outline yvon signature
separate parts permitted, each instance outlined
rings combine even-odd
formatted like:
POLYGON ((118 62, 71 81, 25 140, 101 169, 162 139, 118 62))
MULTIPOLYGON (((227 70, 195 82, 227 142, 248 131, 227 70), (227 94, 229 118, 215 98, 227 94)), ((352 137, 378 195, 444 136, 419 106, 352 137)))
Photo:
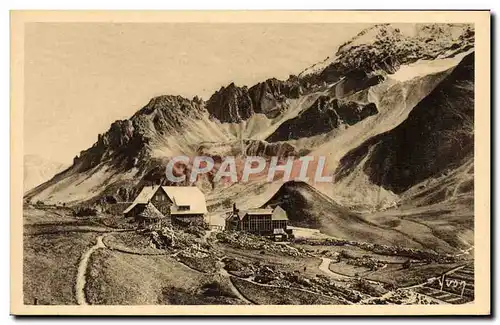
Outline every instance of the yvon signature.
POLYGON ((442 290, 446 288, 451 289, 457 289, 461 290, 461 294, 459 295, 463 296, 467 283, 465 280, 451 279, 447 279, 445 278, 445 274, 444 274, 440 277, 428 279, 431 284, 436 282, 437 281, 440 287, 441 292, 442 290))

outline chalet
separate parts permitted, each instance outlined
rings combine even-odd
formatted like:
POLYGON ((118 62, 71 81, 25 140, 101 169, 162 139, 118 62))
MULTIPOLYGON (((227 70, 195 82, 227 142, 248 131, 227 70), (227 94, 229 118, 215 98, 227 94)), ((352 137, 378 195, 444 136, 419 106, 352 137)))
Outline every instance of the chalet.
POLYGON ((236 231, 244 231, 256 234, 273 237, 275 239, 282 240, 287 238, 287 234, 288 218, 286 212, 279 206, 277 206, 273 209, 269 208, 245 210, 239 210, 233 205, 233 211, 231 212, 226 220, 226 229, 236 231))
POLYGON ((205 197, 203 193, 195 186, 149 186, 143 188, 132 204, 123 211, 125 217, 133 218, 141 223, 146 224, 159 219, 174 224, 184 225, 193 224, 202 224, 204 221, 204 216, 207 212, 205 197), (149 213, 144 212, 149 205, 149 213), (154 215, 154 218, 148 218, 147 215, 154 215), (154 211, 158 211, 161 217, 154 211))

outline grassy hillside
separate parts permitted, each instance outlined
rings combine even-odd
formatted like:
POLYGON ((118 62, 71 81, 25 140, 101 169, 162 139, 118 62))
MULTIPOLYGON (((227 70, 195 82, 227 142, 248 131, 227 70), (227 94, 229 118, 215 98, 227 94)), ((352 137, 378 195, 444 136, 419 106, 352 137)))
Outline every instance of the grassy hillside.
POLYGON ((96 235, 92 233, 58 233, 54 234, 24 235, 23 278, 23 287, 24 303, 30 305, 35 304, 35 298, 38 304, 57 305, 76 304, 74 288, 77 272, 78 264, 83 253, 94 244, 96 235))
POLYGON ((265 204, 272 206, 280 205, 286 211, 292 225, 302 227, 308 227, 320 229, 324 233, 337 238, 366 242, 370 242, 389 245, 397 245, 416 248, 422 248, 421 244, 396 230, 366 221, 362 216, 341 206, 331 199, 304 182, 292 182, 285 183, 271 199, 265 204))
POLYGON ((244 303, 233 296, 226 279, 216 274, 210 275, 195 271, 169 257, 163 256, 150 256, 122 253, 114 251, 103 250, 92 255, 88 276, 86 291, 87 298, 91 304, 120 305, 183 304, 192 304, 196 305, 209 304, 241 304, 244 303), (212 287, 218 287, 221 295, 214 295, 210 292, 212 287))

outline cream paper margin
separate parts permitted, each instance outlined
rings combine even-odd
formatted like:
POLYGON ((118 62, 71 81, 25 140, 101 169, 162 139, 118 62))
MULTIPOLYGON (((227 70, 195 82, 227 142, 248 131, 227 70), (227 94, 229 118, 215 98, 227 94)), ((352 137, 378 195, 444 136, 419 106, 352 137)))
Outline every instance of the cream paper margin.
POLYGON ((485 315, 490 313, 490 122, 490 11, 202 11, 11 11, 11 198, 11 313, 17 315, 202 315, 474 315, 485 315), (336 306, 326 305, 298 306, 294 305, 276 306, 106 306, 38 306, 24 305, 22 289, 23 279, 23 216, 22 212, 23 182, 23 128, 24 88, 24 24, 30 22, 68 22, 159 23, 163 22, 196 23, 435 23, 440 22, 471 23, 475 25, 475 228, 475 302, 463 305, 346 305, 336 306))

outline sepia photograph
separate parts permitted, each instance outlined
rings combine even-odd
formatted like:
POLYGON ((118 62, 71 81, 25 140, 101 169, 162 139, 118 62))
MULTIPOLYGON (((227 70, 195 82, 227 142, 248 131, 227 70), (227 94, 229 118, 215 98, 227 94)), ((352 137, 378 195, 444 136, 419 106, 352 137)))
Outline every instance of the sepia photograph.
POLYGON ((11 248, 12 314, 197 314, 406 315, 490 314, 490 80, 490 15, 489 11, 453 12, 155 12, 11 12, 12 59, 11 248))

